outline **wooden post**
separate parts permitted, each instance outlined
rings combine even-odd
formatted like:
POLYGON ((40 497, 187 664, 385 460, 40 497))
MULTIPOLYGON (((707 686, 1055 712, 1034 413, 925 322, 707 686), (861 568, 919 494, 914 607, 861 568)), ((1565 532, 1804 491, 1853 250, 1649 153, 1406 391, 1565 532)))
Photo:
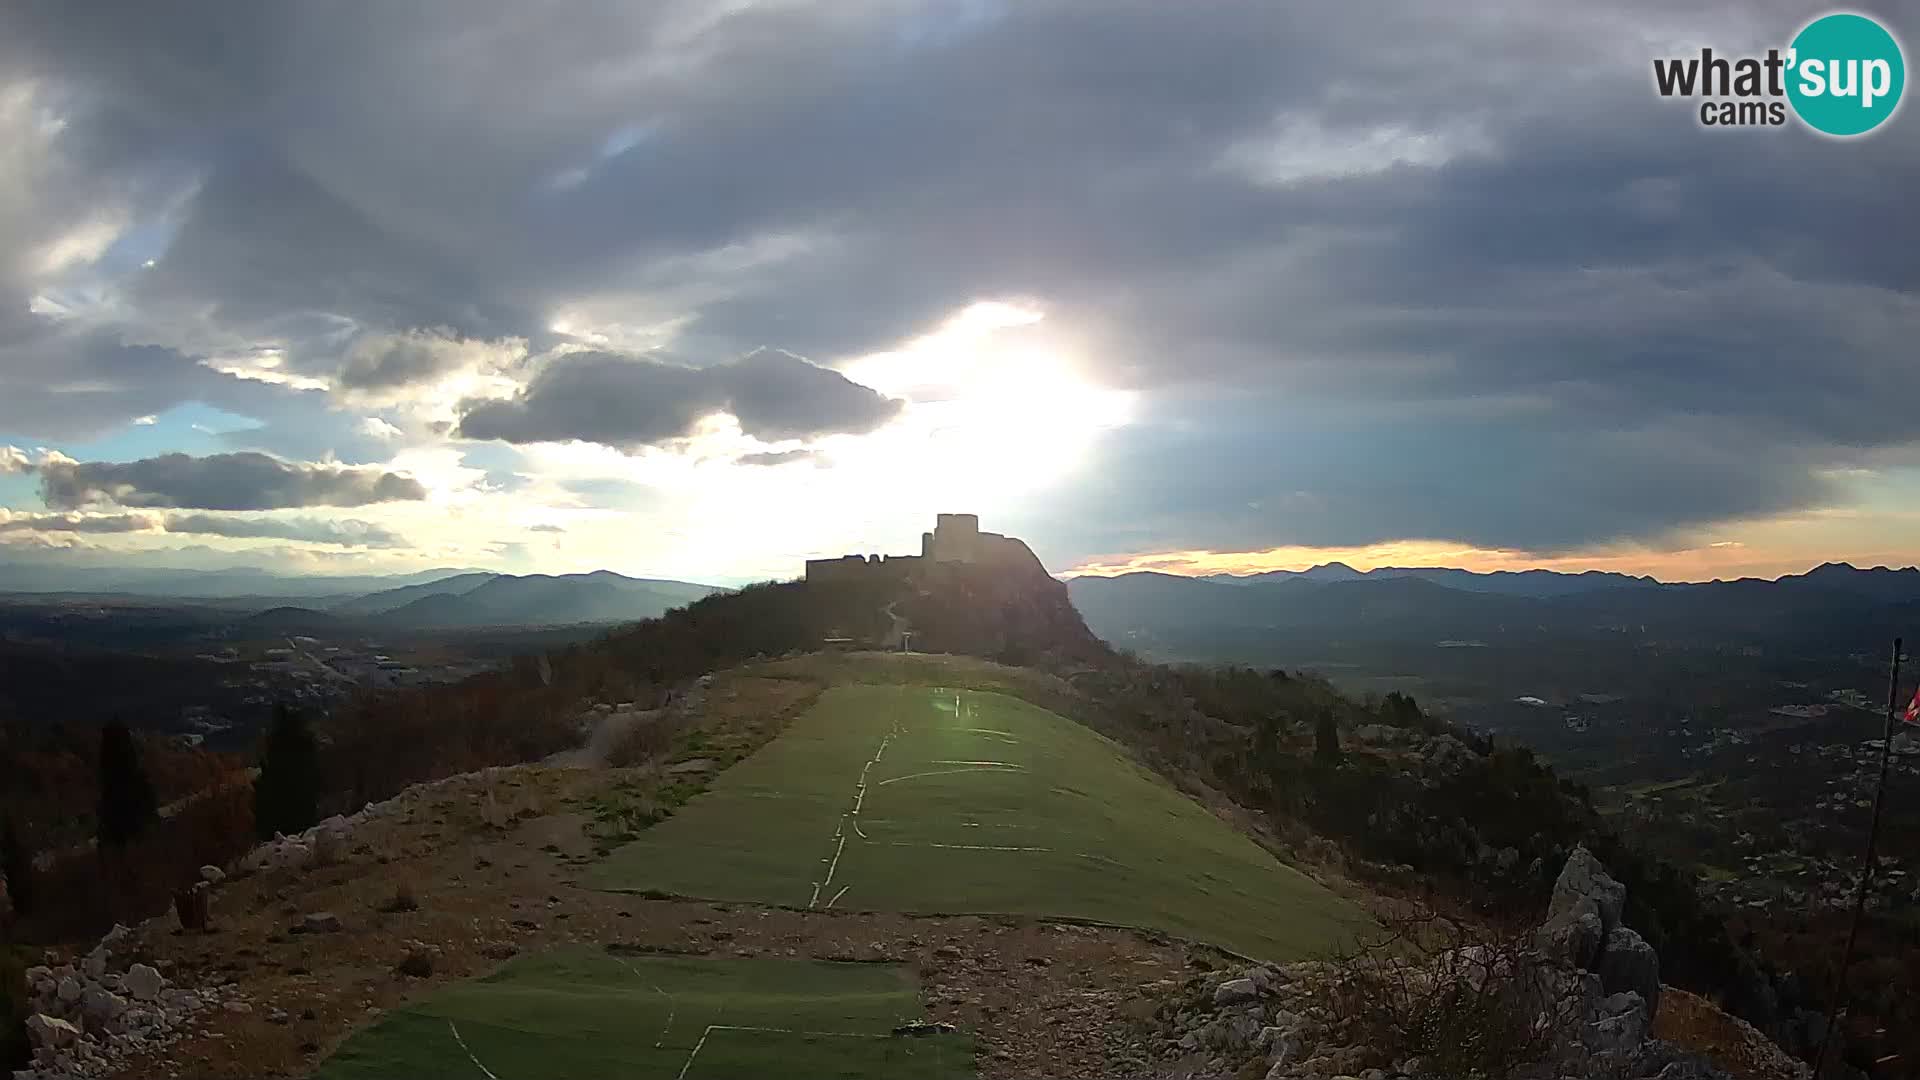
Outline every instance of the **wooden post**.
POLYGON ((206 932, 210 922, 210 885, 204 880, 175 893, 174 902, 176 914, 182 930, 206 932))
POLYGON ((1823 1071, 1829 1046, 1834 1042, 1846 992, 1846 977, 1862 920, 1876 867, 1876 850, 1890 760, 1891 742, 1895 732, 1895 716, 1898 705, 1898 683, 1901 659, 1902 639, 1896 638, 1893 644, 1881 761, 1864 858, 1848 933, 1834 978, 1825 1030, 1814 1065, 1814 1079, 1818 1080, 1823 1071))

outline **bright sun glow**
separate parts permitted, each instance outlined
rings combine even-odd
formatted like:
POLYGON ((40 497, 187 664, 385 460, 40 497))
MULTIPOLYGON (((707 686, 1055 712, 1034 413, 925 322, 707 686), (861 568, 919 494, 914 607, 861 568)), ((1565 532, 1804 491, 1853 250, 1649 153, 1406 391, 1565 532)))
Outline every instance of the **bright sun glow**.
POLYGON ((1025 493, 1056 481, 1084 463, 1085 452, 1100 431, 1126 423, 1132 415, 1133 393, 1101 387, 1087 376, 1068 342, 1043 330, 1044 312, 1033 305, 987 300, 968 306, 932 331, 891 350, 862 357, 840 367, 850 379, 913 403, 901 422, 867 440, 841 440, 833 455, 851 465, 917 474, 944 488, 955 498, 984 497, 993 493, 1025 493))

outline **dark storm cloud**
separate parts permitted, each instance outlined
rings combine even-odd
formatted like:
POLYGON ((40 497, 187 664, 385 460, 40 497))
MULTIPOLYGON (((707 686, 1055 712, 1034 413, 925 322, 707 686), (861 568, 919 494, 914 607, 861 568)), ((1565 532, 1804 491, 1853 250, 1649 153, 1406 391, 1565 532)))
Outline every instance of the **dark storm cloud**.
MULTIPOLYGON (((363 389, 404 387, 439 374, 446 355, 411 351, 351 361, 353 341, 437 327, 456 337, 553 343, 555 310, 578 306, 614 323, 677 326, 676 354, 709 359, 771 345, 826 362, 897 343, 978 297, 1034 296, 1109 382, 1144 390, 1142 424, 1110 434, 1094 468, 1024 528, 1057 548, 1344 543, 1417 535, 1557 548, 1832 502, 1827 471, 1911 442, 1920 268, 1908 207, 1920 164, 1911 106, 1880 136, 1840 143, 1793 130, 1703 131, 1685 103, 1657 99, 1648 72, 1653 55, 1782 45, 1808 12, 1791 3, 1208 6, 1115 2, 792 4, 715 15, 706 3, 542 6, 502 2, 436 5, 19 5, 0 16, 0 64, 72 89, 65 152, 25 198, 0 183, 0 252, 37 250, 123 189, 139 218, 182 171, 199 178, 121 333, 52 332, 20 312, 38 284, 26 264, 0 266, 0 345, 33 334, 45 347, 0 357, 0 426, 37 433, 150 413, 172 401, 242 392, 281 436, 319 406, 278 387, 233 388, 192 361, 224 338, 274 343, 293 367, 363 389)), ((474 438, 584 438, 629 447, 675 438, 702 414, 727 409, 768 440, 873 427, 894 405, 800 360, 768 360, 734 375, 585 353, 553 363, 514 401, 473 406, 462 430, 474 438)), ((1870 7, 1909 42, 1920 39, 1910 8, 1870 7)))
POLYGON ((426 489, 413 478, 381 469, 283 461, 255 451, 197 457, 176 453, 124 463, 53 460, 38 464, 42 497, 49 507, 66 510, 101 503, 136 508, 183 508, 217 510, 259 510, 315 506, 358 506, 383 502, 425 499, 426 489))
POLYGON ((517 399, 470 404, 457 431, 463 437, 520 443, 579 440, 632 449, 687 436, 701 418, 718 413, 733 414, 746 434, 771 441, 871 431, 899 413, 901 403, 853 382, 839 373, 778 350, 762 350, 738 360, 701 369, 605 353, 575 353, 558 358, 541 371, 517 399))

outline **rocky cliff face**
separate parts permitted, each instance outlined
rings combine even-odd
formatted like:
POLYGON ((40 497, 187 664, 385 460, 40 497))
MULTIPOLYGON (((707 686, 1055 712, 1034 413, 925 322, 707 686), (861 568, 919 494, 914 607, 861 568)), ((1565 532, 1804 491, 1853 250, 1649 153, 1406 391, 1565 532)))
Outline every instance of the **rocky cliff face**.
POLYGON ((1006 556, 975 563, 935 563, 926 565, 907 587, 908 591, 896 608, 912 624, 915 648, 977 655, 1019 665, 1032 665, 1048 661, 1088 661, 1109 655, 1109 649, 1092 634, 1073 605, 1063 583, 1051 577, 1022 541, 1008 538, 1006 556))

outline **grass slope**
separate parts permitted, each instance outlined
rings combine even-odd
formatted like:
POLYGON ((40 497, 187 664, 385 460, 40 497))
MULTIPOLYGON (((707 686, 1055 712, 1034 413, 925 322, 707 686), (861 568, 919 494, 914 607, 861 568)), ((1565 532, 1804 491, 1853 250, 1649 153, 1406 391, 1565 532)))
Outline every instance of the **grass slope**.
POLYGON ((775 1076, 802 1079, 964 1080, 973 1076, 974 1045, 968 1036, 891 1037, 892 1027, 923 1015, 910 971, 895 965, 650 956, 620 957, 579 947, 516 960, 493 976, 452 985, 385 1018, 348 1041, 315 1075, 315 1080, 346 1080, 493 1076, 501 1080, 601 1080, 610 1076, 643 1080, 754 1080, 775 1076))
POLYGON ((816 908, 1074 917, 1159 929, 1276 961, 1319 952, 1348 937, 1363 919, 1357 909, 1271 855, 1145 770, 1105 737, 1028 703, 1002 694, 921 686, 846 686, 833 689, 774 742, 721 776, 712 790, 609 856, 588 879, 597 887, 816 908))

